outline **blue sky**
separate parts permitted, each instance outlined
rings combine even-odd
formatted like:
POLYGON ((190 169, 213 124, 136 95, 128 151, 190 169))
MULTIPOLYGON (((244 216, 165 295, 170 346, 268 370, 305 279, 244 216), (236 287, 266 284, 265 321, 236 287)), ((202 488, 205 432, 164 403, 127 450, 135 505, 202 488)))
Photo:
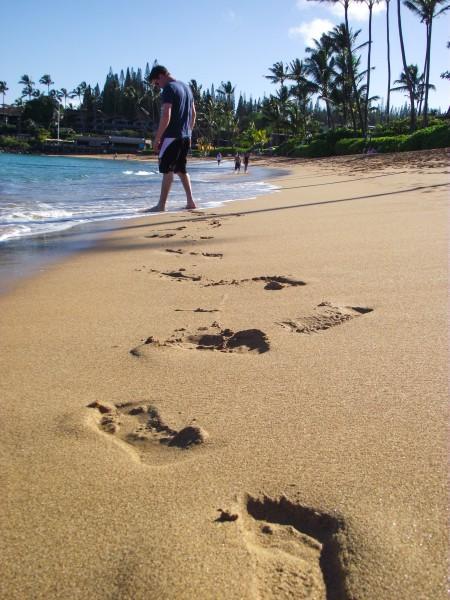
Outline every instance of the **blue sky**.
MULTIPOLYGON (((17 0, 6 4, 2 12, 2 34, 0 38, 0 79, 7 82, 6 104, 20 96, 21 86, 17 83, 23 74, 28 74, 37 82, 44 73, 49 73, 55 82, 55 87, 72 89, 82 81, 102 86, 110 65, 116 73, 128 66, 144 68, 147 61, 151 64, 155 58, 170 69, 177 78, 187 81, 194 78, 205 87, 220 85, 221 81, 231 81, 238 91, 257 98, 275 91, 275 87, 264 77, 274 62, 305 58, 304 49, 313 39, 343 20, 336 6, 303 0, 220 0, 170 0, 78 0, 75 4, 53 0, 17 0)), ((450 16, 448 12, 435 21, 433 31, 431 81, 438 89, 430 94, 430 106, 446 110, 450 101, 450 82, 439 78, 441 72, 450 68, 450 50, 445 47, 450 37, 450 16)), ((383 1, 376 9, 373 21, 373 64, 376 68, 372 76, 371 93, 386 97, 387 76, 385 20, 385 5, 383 1)), ((425 44, 425 26, 406 9, 402 10, 408 63, 423 65, 425 44)), ((393 79, 397 79, 402 69, 396 18, 396 2, 391 0, 391 56, 393 79)), ((351 27, 362 30, 359 40, 367 40, 367 8, 355 3, 351 13, 351 27)), ((398 92, 390 96, 397 107, 407 100, 398 92)))

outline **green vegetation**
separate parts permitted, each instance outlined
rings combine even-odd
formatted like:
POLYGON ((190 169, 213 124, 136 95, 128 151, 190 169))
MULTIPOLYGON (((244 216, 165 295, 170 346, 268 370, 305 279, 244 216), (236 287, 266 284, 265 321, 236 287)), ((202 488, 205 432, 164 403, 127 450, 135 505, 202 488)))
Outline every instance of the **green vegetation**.
POLYGON ((341 131, 342 136, 323 136, 306 144, 298 140, 293 140, 280 146, 276 149, 275 154, 289 156, 310 158, 337 155, 361 154, 370 147, 378 153, 382 153, 450 147, 450 123, 441 123, 430 127, 419 130, 410 135, 402 134, 388 136, 378 135, 368 139, 361 137, 347 137, 348 131, 341 131))
POLYGON ((17 151, 22 152, 26 152, 30 151, 32 147, 31 144, 26 141, 18 139, 17 137, 7 136, 0 136, 0 147, 6 150, 17 151))
POLYGON ((407 137, 407 139, 400 145, 400 150, 419 150, 437 148, 450 147, 450 124, 445 124, 433 126, 419 130, 407 137))

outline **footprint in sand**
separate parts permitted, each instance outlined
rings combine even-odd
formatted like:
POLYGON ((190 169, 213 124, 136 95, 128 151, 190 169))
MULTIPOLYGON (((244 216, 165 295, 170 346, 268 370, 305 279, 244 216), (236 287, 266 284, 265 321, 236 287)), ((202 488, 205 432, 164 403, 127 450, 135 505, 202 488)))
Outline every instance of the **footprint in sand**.
POLYGON ((146 402, 127 402, 116 404, 111 404, 104 402, 93 402, 87 407, 95 410, 96 424, 100 430, 129 445, 137 452, 143 461, 158 464, 178 459, 180 450, 192 449, 208 441, 209 437, 208 433, 196 424, 194 419, 191 424, 179 430, 170 427, 162 418, 157 408, 146 402))
POLYGON ((248 329, 235 332, 228 328, 224 328, 218 323, 214 321, 210 327, 200 327, 194 332, 189 332, 183 328, 176 330, 170 338, 163 342, 161 342, 152 336, 145 339, 141 344, 130 350, 132 356, 141 357, 146 346, 154 347, 175 347, 187 349, 208 350, 214 350, 229 353, 252 353, 261 354, 267 352, 270 348, 269 340, 264 332, 258 329, 248 329))
POLYGON ((276 275, 272 276, 264 276, 254 277, 250 280, 255 281, 262 281, 267 282, 263 289, 270 290, 278 290, 282 289, 287 286, 292 286, 294 287, 307 285, 304 281, 294 279, 289 277, 276 275))
MULTIPOLYGON (((151 268, 148 272, 157 273, 161 276, 171 278, 180 281, 185 281, 189 280, 194 282, 205 281, 202 285, 203 287, 224 286, 235 286, 255 282, 265 282, 264 290, 280 290, 289 287, 305 286, 307 284, 304 281, 285 276, 277 275, 268 276, 270 275, 256 276, 252 278, 226 280, 224 279, 215 281, 213 280, 206 280, 200 275, 187 274, 185 268, 181 268, 175 271, 162 272, 151 268)), ((200 255, 209 258, 221 258, 224 256, 220 253, 211 253, 205 252, 200 255)), ((179 254, 183 254, 183 250, 179 249, 166 249, 167 252, 179 254)), ((201 253, 189 252, 194 256, 201 253)))
MULTIPOLYGON (((202 253, 190 251, 189 255, 197 256, 201 256, 209 258, 223 258, 223 254, 221 253, 201 252, 202 253)), ((182 254, 185 252, 181 249, 166 249, 165 251, 169 253, 182 254)))
POLYGON ((323 302, 315 308, 316 314, 312 315, 279 322, 277 324, 284 328, 296 333, 308 334, 320 332, 341 324, 354 318, 372 312, 373 308, 350 306, 343 307, 335 306, 328 302, 323 302))
POLYGON ((181 268, 175 271, 161 272, 151 268, 149 272, 156 273, 164 277, 170 278, 179 281, 200 281, 203 277, 200 275, 194 275, 188 274, 184 268, 181 268))
POLYGON ((177 234, 172 233, 160 234, 156 233, 149 235, 143 237, 148 238, 170 238, 175 236, 177 234))
POLYGON ((292 286, 294 287, 307 285, 304 281, 291 278, 291 277, 276 275, 271 276, 267 275, 257 276, 251 278, 247 278, 239 280, 234 279, 232 280, 227 280, 211 281, 205 284, 204 287, 227 285, 238 285, 250 282, 257 282, 261 281, 265 282, 264 290, 280 290, 288 286, 292 286))
MULTIPOLYGON (((208 258, 223 258, 223 254, 221 253, 202 252, 201 255, 202 256, 208 258)), ((192 253, 191 251, 191 254, 198 254, 196 253, 192 253)))
POLYGON ((204 313, 209 313, 220 312, 220 309, 209 309, 198 307, 199 308, 191 309, 174 309, 176 313, 177 312, 185 312, 204 313))
POLYGON ((246 500, 242 518, 237 521, 241 530, 248 550, 253 560, 254 568, 253 577, 258 599, 283 600, 289 598, 315 600, 349 600, 356 597, 348 593, 346 580, 347 570, 344 558, 347 554, 345 548, 347 536, 343 520, 335 516, 293 503, 283 496, 277 500, 266 497, 260 499, 249 496, 246 500))

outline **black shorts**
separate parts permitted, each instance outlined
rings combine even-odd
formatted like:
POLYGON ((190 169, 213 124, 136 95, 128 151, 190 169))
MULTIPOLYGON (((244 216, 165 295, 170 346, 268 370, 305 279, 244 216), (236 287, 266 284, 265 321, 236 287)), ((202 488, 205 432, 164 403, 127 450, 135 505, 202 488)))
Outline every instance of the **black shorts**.
POLYGON ((159 158, 159 172, 164 174, 169 172, 182 173, 186 173, 187 154, 190 148, 190 138, 175 138, 167 147, 163 153, 159 158))

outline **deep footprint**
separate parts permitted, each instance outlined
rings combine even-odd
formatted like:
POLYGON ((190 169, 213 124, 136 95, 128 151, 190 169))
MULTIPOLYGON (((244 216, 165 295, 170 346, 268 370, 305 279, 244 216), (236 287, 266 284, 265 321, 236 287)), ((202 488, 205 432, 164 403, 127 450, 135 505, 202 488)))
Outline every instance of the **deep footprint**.
MULTIPOLYGON (((217 281, 204 279, 201 275, 187 274, 185 268, 181 268, 175 271, 162 272, 155 269, 150 269, 149 272, 158 274, 163 277, 174 279, 178 281, 191 281, 195 282, 202 281, 202 287, 225 286, 234 286, 254 282, 265 282, 264 289, 269 290, 280 290, 288 286, 290 287, 305 286, 306 282, 289 277, 277 275, 270 276, 266 275, 250 278, 226 280, 222 279, 217 281)), ((190 252, 191 255, 200 255, 209 258, 223 258, 223 253, 215 253, 201 252, 203 253, 190 252)), ((183 250, 179 249, 166 249, 166 252, 178 254, 184 254, 183 250)), ((366 310, 356 308, 353 310, 366 310)), ((367 309, 368 312, 372 309, 367 309)))
POLYGON ((276 276, 261 276, 252 278, 252 281, 265 281, 266 283, 263 289, 272 290, 277 290, 282 289, 286 286, 303 286, 307 284, 304 281, 298 280, 288 277, 274 275, 276 276))
POLYGON ((186 273, 184 268, 180 268, 179 270, 175 271, 161 272, 154 269, 150 269, 150 272, 157 273, 162 276, 179 281, 194 281, 194 282, 202 280, 202 275, 191 275, 186 273))
POLYGON ((234 279, 232 280, 228 280, 210 281, 204 284, 204 287, 227 285, 238 285, 251 282, 257 282, 261 281, 265 282, 264 290, 280 290, 287 286, 303 286, 307 284, 303 281, 294 279, 290 277, 275 275, 271 276, 265 275, 263 276, 256 276, 252 278, 247 278, 239 280, 234 279))
POLYGON ((219 323, 215 322, 209 327, 199 327, 196 332, 191 333, 183 329, 176 330, 170 338, 163 342, 160 341, 151 336, 142 341, 143 343, 130 350, 131 355, 141 357, 144 347, 150 345, 154 347, 179 347, 188 349, 207 350, 214 350, 229 353, 233 352, 242 353, 266 353, 270 348, 270 343, 265 333, 258 329, 248 329, 235 332, 227 328, 223 329, 219 323))
POLYGON ((189 425, 179 430, 170 427, 162 418, 157 408, 146 402, 128 402, 116 404, 111 404, 103 402, 93 402, 87 407, 96 410, 97 416, 97 422, 99 429, 130 445, 140 456, 142 460, 160 463, 176 458, 166 447, 170 447, 185 450, 191 449, 208 441, 209 435, 204 429, 195 424, 195 420, 189 425))
POLYGON ((295 333, 310 334, 326 330, 346 322, 356 317, 372 312, 373 308, 350 306, 341 307, 335 306, 328 302, 323 302, 316 307, 316 314, 291 320, 282 321, 277 324, 295 333))
POLYGON ((350 600, 355 597, 349 593, 347 583, 347 566, 345 562, 347 534, 343 520, 333 515, 293 503, 284 496, 278 499, 248 497, 246 503, 248 529, 244 532, 249 550, 253 553, 256 563, 256 576, 261 598, 290 598, 322 600, 350 600))

